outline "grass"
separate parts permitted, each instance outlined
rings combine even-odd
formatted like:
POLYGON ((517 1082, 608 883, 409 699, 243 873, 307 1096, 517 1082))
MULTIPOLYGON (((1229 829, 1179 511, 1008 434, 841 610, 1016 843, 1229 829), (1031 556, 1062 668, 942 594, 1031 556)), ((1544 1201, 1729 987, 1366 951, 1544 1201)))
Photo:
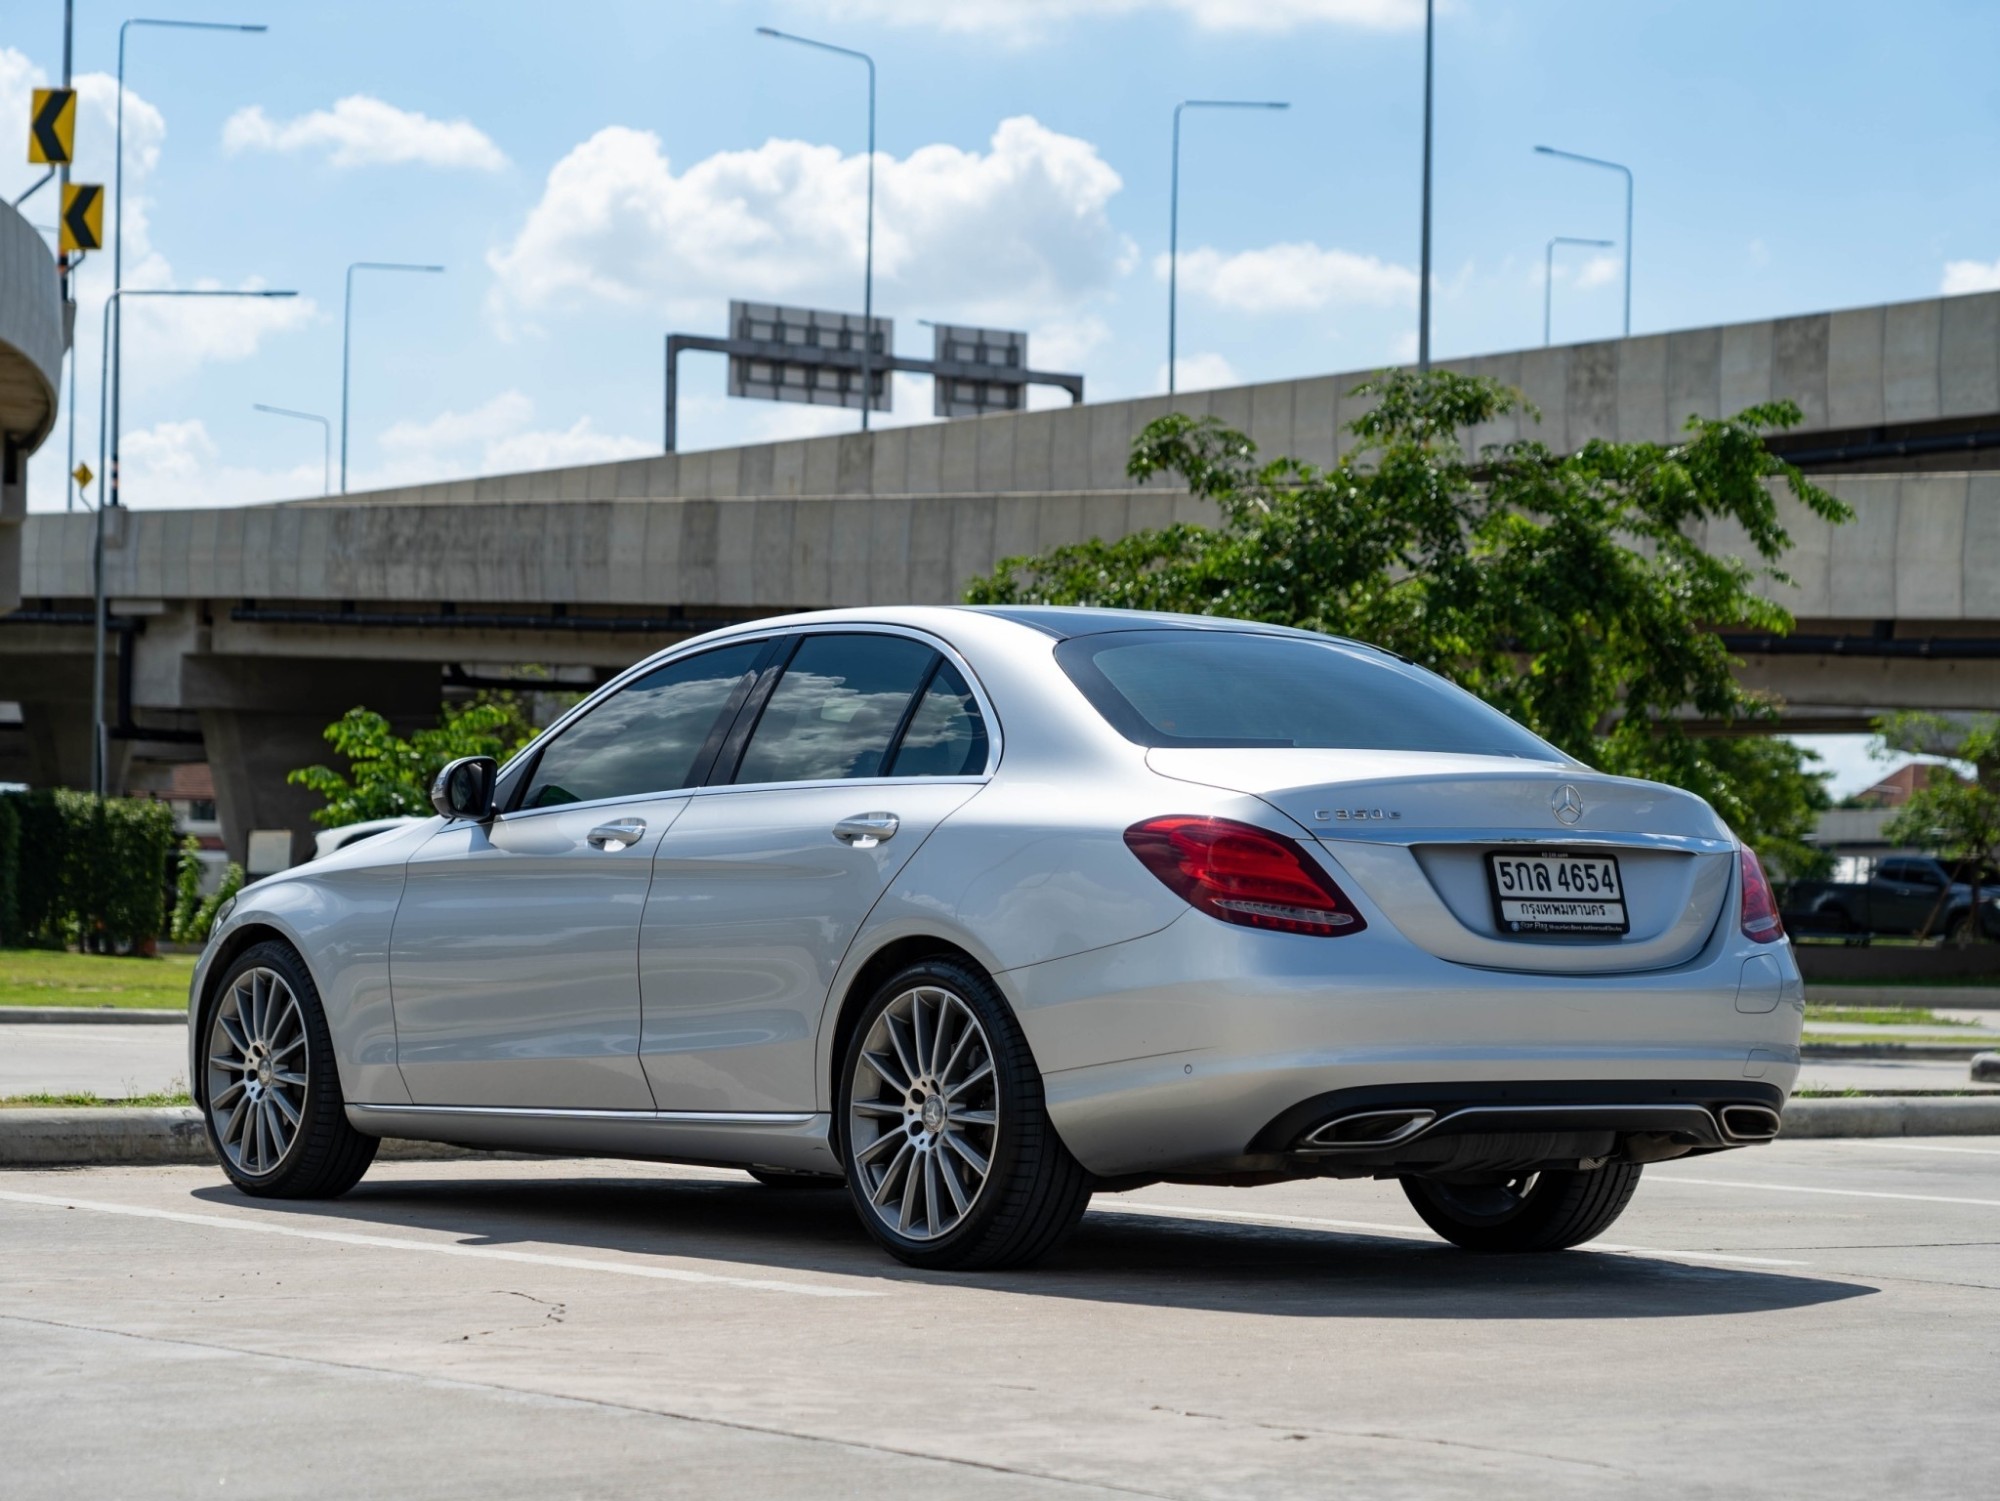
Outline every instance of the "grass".
POLYGON ((195 955, 170 955, 152 958, 118 957, 39 949, 0 949, 0 1006, 155 1008, 185 1009, 195 955))
POLYGON ((1984 1040, 1975 1036, 1939 1034, 1896 1034, 1876 1036, 1849 1033, 1819 1034, 1807 1030, 1801 1041, 1805 1045, 1859 1048, 1951 1046, 1979 1050, 1984 1040))
POLYGON ((170 1092, 119 1098, 106 1098, 90 1093, 40 1093, 0 1097, 0 1108, 96 1108, 101 1107, 126 1108, 187 1106, 192 1104, 191 1096, 185 1092, 170 1092))

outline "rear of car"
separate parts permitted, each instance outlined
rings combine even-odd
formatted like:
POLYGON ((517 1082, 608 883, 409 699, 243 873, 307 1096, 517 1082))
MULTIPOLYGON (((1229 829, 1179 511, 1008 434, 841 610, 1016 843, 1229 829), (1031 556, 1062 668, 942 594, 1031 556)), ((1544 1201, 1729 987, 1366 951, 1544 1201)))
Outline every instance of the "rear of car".
POLYGON ((1259 1173, 1410 1177, 1463 1186, 1647 1161, 1769 1140, 1796 1074, 1804 992, 1758 861, 1697 797, 1664 786, 1594 773, 1439 677, 1382 651, 1327 638, 1219 623, 1080 631, 1054 646, 1055 659, 1085 701, 1129 743, 1155 811, 1124 830, 1134 863, 1185 901, 1183 914, 1157 931, 1006 974, 1044 1075, 1050 1114, 1071 1151, 1105 1178, 1259 1173))

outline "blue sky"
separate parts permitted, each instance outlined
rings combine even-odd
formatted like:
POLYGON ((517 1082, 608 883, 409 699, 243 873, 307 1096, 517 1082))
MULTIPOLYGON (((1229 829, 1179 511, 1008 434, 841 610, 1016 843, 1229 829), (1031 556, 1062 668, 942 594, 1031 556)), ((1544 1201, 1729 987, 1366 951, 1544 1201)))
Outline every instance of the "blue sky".
MULTIPOLYGON (((154 13, 271 24, 264 36, 134 31, 128 55, 126 284, 296 287, 297 302, 133 306, 126 342, 126 501, 135 506, 229 503, 318 491, 317 430, 251 410, 256 401, 338 416, 343 268, 359 258, 445 263, 443 277, 364 275, 357 295, 350 463, 355 486, 619 456, 658 446, 662 333, 720 330, 730 295, 859 310, 865 75, 858 64, 754 36, 766 23, 872 51, 880 67, 876 300, 906 352, 929 347, 921 317, 1029 328, 1037 364, 1084 371, 1097 398, 1162 388, 1170 110, 1183 97, 1281 98, 1288 112, 1190 114, 1183 145, 1181 341, 1184 386, 1357 368, 1407 356, 1414 344, 1422 33, 1420 0, 616 0, 581 8, 487 0, 190 0, 154 13)), ((1638 179, 1633 327, 1645 331, 2000 286, 2000 5, 1694 0, 1449 0, 1439 12, 1434 345, 1444 355, 1525 346, 1541 339, 1543 245, 1550 235, 1618 238, 1624 206, 1617 176, 1533 155, 1539 141, 1630 163, 1638 179)), ((681 423, 686 448, 849 427, 850 413, 725 400, 719 359, 690 357, 681 423)), ((108 180, 118 8, 79 0, 76 47, 83 88, 80 177, 108 180)), ((0 117, 21 119, 27 90, 60 68, 59 0, 3 0, 0 17, 0 117)), ((1622 265, 1617 251, 1568 253, 1555 286, 1558 341, 1617 333, 1622 265)), ((80 453, 96 454, 97 308, 110 280, 108 254, 82 270, 80 453)), ((61 437, 34 462, 31 506, 61 507, 61 437)), ((895 420, 928 420, 928 390, 899 383, 895 420)), ((32 174, 10 161, 0 189, 16 196, 32 174)), ((52 190, 29 206, 52 223, 52 190)))

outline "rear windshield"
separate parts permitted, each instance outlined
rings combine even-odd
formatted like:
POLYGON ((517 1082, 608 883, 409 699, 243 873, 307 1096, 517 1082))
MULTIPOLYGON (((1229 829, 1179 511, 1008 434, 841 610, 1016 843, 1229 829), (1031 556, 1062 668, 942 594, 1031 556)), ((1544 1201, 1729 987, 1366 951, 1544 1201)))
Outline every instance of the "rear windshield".
POLYGON ((1560 761, 1560 752, 1507 717, 1437 675, 1394 659, 1330 642, 1229 631, 1167 630, 1111 633, 1070 639, 1056 649, 1057 660, 1098 711, 1130 741, 1154 747, 1286 747, 1442 752, 1560 761))

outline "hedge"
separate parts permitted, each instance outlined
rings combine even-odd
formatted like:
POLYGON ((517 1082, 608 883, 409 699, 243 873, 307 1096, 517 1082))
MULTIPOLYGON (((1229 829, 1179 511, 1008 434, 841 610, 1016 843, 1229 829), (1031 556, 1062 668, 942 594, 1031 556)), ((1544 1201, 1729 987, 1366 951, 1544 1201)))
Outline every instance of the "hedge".
POLYGON ((166 914, 168 867, 173 844, 173 815, 167 803, 140 799, 105 799, 63 790, 39 790, 0 798, 8 813, 0 816, 0 932, 8 943, 71 943, 99 951, 142 947, 161 934, 166 914), (4 900, 11 887, 14 915, 8 919, 4 900), (17 832, 11 841, 5 831, 10 822, 17 832))

